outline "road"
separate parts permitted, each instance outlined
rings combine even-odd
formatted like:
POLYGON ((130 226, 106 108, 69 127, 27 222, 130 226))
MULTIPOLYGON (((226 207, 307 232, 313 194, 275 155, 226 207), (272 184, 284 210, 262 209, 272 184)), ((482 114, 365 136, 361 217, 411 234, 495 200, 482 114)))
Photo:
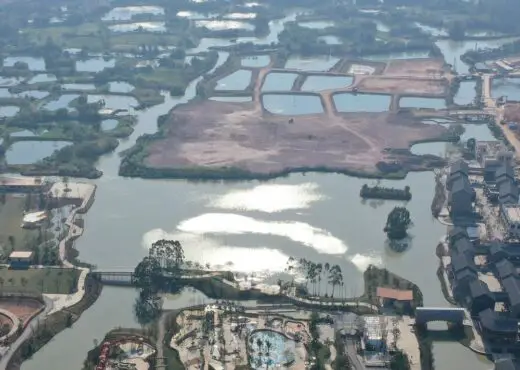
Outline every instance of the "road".
POLYGON ((345 341, 345 346, 346 354, 348 355, 353 370, 365 370, 365 365, 361 362, 359 357, 357 353, 355 340, 353 339, 347 338, 345 341))
POLYGON ((489 74, 484 74, 482 77, 483 88, 482 86, 483 101, 486 107, 486 110, 494 114, 497 125, 502 131, 507 140, 514 148, 516 153, 520 153, 520 141, 513 132, 509 129, 508 125, 502 125, 501 123, 504 118, 504 106, 498 107, 495 100, 491 95, 491 82, 493 75, 489 74))
POLYGON ((0 370, 5 370, 9 362, 16 351, 17 348, 23 344, 23 342, 30 338, 30 337, 36 330, 39 325, 43 323, 48 313, 52 310, 53 306, 53 301, 44 296, 45 306, 44 310, 32 319, 20 336, 12 343, 7 351, 4 355, 0 360, 0 370))

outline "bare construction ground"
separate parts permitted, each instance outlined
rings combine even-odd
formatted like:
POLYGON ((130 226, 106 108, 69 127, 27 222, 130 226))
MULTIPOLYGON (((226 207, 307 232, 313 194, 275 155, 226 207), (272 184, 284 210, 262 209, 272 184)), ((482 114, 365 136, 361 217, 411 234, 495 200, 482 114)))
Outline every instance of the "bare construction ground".
POLYGON ((377 92, 390 94, 409 95, 407 94, 424 95, 433 95, 442 96, 446 93, 448 85, 445 80, 434 80, 423 78, 386 77, 382 76, 368 76, 360 79, 356 86, 360 91, 369 92, 377 92))
POLYGON ((389 76, 421 77, 436 78, 440 78, 447 75, 444 65, 444 60, 441 58, 421 58, 417 59, 408 59, 390 60, 387 65, 382 75, 389 76))
POLYGON ((240 103, 207 101, 189 103, 175 108, 171 114, 169 126, 166 130, 166 138, 150 143, 146 165, 155 168, 171 168, 202 167, 211 168, 234 167, 260 174, 271 174, 294 169, 327 168, 333 170, 375 172, 378 161, 392 161, 397 159, 386 152, 386 148, 407 149, 413 141, 438 138, 447 130, 437 125, 421 124, 409 114, 388 112, 375 113, 322 114, 295 116, 272 115, 259 109, 257 102, 240 103))
POLYGON ((0 308, 4 309, 10 312, 20 319, 23 323, 24 322, 29 319, 37 312, 43 307, 43 304, 36 299, 20 297, 16 298, 10 298, 2 297, 0 300, 0 308))
POLYGON ((504 120, 509 121, 516 122, 520 122, 520 103, 508 103, 505 105, 504 114, 504 120))

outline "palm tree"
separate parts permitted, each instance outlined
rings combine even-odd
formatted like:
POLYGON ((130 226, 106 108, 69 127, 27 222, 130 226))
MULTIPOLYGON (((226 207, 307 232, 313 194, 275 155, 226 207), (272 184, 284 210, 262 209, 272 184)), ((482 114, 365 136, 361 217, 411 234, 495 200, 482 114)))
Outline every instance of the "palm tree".
POLYGON ((3 277, 0 277, 0 289, 2 289, 4 285, 5 281, 3 277))
POLYGON ((265 346, 266 344, 267 350, 267 354, 269 357, 270 349, 272 345, 270 341, 266 341, 265 346))
POLYGON ((318 280, 318 295, 321 296, 321 276, 323 269, 323 265, 320 263, 319 262, 316 266, 316 272, 318 280))
POLYGON ((331 297, 334 297, 334 294, 335 286, 340 285, 343 281, 343 276, 341 270, 341 268, 337 265, 335 265, 330 268, 329 273, 329 282, 332 286, 332 290, 331 297))
MULTIPOLYGON (((328 262, 327 261, 324 265, 324 267, 325 275, 328 276, 328 273, 330 269, 330 266, 328 262)), ((328 285, 326 285, 326 295, 328 295, 328 285)))

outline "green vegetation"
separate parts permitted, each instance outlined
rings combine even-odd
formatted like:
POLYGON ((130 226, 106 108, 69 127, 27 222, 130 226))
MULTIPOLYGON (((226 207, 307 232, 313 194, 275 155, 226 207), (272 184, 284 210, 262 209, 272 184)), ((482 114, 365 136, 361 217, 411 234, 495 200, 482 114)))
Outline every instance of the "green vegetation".
POLYGON ((78 277, 81 271, 74 269, 48 268, 33 268, 26 270, 13 270, 5 267, 0 269, 0 290, 23 292, 23 291, 47 293, 52 294, 71 294, 76 290, 78 277))
POLYGON ((409 211, 403 207, 395 207, 388 216, 386 224, 384 230, 388 236, 392 240, 397 240, 405 238, 407 235, 407 230, 412 224, 409 211))
POLYGON ((411 200, 412 195, 410 191, 410 187, 408 185, 403 189, 399 189, 377 186, 370 187, 366 184, 364 184, 360 192, 360 196, 363 198, 388 199, 399 200, 403 200, 407 201, 411 200))

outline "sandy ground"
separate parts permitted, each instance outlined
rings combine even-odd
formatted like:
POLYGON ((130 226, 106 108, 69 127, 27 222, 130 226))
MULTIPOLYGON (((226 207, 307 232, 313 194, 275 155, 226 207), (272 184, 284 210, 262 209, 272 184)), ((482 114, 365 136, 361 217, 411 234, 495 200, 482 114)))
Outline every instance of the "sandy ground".
POLYGON ((434 80, 423 78, 386 77, 382 76, 369 76, 362 78, 356 86, 360 91, 373 92, 378 92, 390 94, 414 94, 437 95, 444 95, 447 90, 447 82, 444 80, 434 80))
POLYGON ((20 320, 24 322, 29 318, 43 306, 39 301, 33 299, 25 298, 19 298, 15 299, 7 298, 0 298, 0 308, 4 309, 12 313, 17 316, 20 320))
POLYGON ((407 59, 393 60, 389 61, 383 73, 386 76, 408 76, 436 78, 441 78, 444 74, 444 61, 442 58, 438 59, 428 58, 420 58, 416 59, 407 59))
POLYGON ((504 118, 507 122, 508 121, 520 122, 520 103, 508 103, 505 105, 504 114, 504 118))
POLYGON ((409 115, 401 113, 360 113, 338 114, 334 116, 319 114, 299 116, 272 115, 255 108, 253 103, 229 103, 210 101, 181 105, 174 110, 170 119, 167 138, 151 143, 146 165, 157 168, 178 168, 200 166, 216 168, 231 166, 265 174, 303 167, 315 168, 324 166, 340 170, 352 169, 373 172, 378 162, 389 159, 388 155, 383 151, 387 148, 408 148, 411 142, 418 140, 439 137, 446 129, 436 125, 426 125, 418 122, 409 115), (294 123, 289 123, 290 118, 294 118, 294 123))

